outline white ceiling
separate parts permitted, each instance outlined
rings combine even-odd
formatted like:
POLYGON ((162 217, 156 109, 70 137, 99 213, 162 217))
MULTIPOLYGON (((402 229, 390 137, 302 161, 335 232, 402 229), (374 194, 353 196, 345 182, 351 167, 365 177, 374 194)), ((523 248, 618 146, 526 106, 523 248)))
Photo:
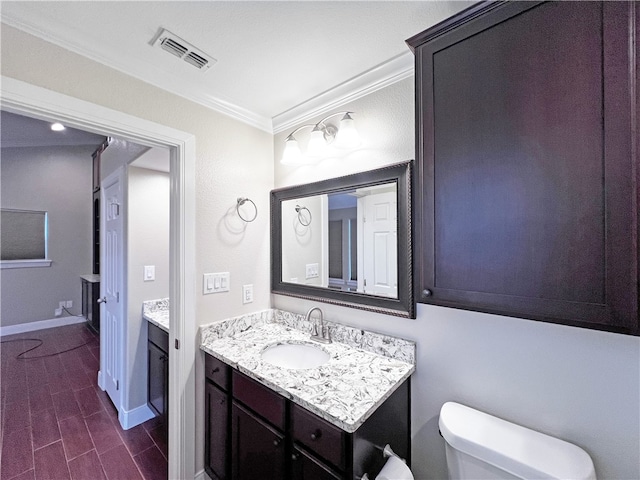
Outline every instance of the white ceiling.
POLYGON ((278 131, 307 114, 317 114, 340 99, 331 98, 331 92, 338 92, 342 98, 353 98, 354 90, 370 89, 412 74, 413 57, 404 41, 409 37, 467 7, 471 2, 427 1, 235 1, 73 1, 1 2, 1 18, 3 22, 162 88, 269 131, 278 131), (218 61, 204 73, 151 44, 161 28, 166 28, 218 61))
POLYGON ((0 114, 0 144, 2 148, 17 147, 73 146, 88 146, 93 152, 104 140, 106 135, 99 135, 67 127, 64 131, 56 132, 50 129, 52 123, 3 111, 0 114))

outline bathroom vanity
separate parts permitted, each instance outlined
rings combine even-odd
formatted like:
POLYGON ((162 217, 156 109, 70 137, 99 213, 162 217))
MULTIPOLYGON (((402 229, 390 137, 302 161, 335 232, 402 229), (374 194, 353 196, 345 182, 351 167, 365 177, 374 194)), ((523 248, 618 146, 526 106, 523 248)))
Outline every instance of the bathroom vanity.
POLYGON ((162 424, 166 427, 168 423, 167 419, 168 409, 169 361, 168 363, 169 325, 168 299, 143 302, 143 319, 147 320, 148 348, 147 403, 154 413, 162 418, 162 424))
MULTIPOLYGON (((333 342, 329 344, 315 344, 308 338, 312 325, 303 316, 277 310, 267 310, 251 315, 232 319, 202 327, 201 349, 205 352, 206 399, 205 404, 205 469, 210 477, 216 479, 359 479, 366 473, 373 479, 386 461, 381 451, 389 443, 396 454, 410 462, 410 376, 415 369, 415 343, 327 322, 333 342), (319 349, 329 354, 320 366, 306 368, 280 366, 265 360, 263 353, 283 345, 319 349)), ((306 360, 301 357, 294 360, 299 365, 306 360)))

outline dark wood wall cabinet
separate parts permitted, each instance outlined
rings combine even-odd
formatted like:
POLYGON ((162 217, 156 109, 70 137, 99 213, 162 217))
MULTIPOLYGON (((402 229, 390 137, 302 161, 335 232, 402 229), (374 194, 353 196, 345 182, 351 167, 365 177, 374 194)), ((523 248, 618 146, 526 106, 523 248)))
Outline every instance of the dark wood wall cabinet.
POLYGON ((406 41, 415 53, 416 104, 417 184, 415 199, 415 295, 419 302, 638 335, 638 201, 639 197, 638 138, 640 61, 637 48, 640 25, 640 3, 617 2, 482 2, 406 41))
POLYGON ((205 470, 213 480, 254 480, 258 478, 284 480, 350 480, 360 478, 366 471, 373 480, 385 462, 381 449, 389 442, 395 452, 410 462, 409 418, 410 414, 410 385, 408 379, 353 433, 346 432, 211 356, 207 354, 205 358, 206 377, 205 398, 205 470))

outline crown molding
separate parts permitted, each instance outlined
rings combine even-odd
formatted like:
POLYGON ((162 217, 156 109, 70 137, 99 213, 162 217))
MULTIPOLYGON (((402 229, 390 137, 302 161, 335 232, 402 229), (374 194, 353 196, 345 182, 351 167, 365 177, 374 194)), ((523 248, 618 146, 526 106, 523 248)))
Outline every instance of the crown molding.
POLYGON ((409 50, 302 103, 271 118, 266 117, 216 97, 187 89, 178 81, 159 74, 153 78, 165 78, 162 82, 145 78, 144 72, 158 67, 150 64, 142 65, 137 62, 120 61, 116 62, 94 51, 79 43, 68 41, 53 33, 2 12, 0 18, 3 23, 48 42, 92 60, 130 76, 222 114, 269 133, 276 134, 296 126, 310 119, 327 113, 349 102, 356 100, 414 75, 414 56, 409 50))
POLYGON ((407 51, 359 75, 280 114, 273 117, 273 133, 276 134, 295 127, 308 120, 327 113, 346 104, 414 75, 414 56, 411 52, 407 51))
POLYGON ((163 75, 154 76, 154 78, 164 78, 164 81, 152 81, 145 77, 144 72, 157 67, 150 64, 142 65, 138 62, 130 62, 126 60, 116 61, 88 48, 82 44, 64 39, 54 33, 42 29, 32 24, 2 12, 0 16, 1 22, 47 42, 93 60, 101 64, 119 71, 127 75, 218 112, 264 131, 272 133, 272 122, 270 118, 259 115, 249 110, 213 96, 185 89, 183 85, 178 80, 170 79, 163 75))

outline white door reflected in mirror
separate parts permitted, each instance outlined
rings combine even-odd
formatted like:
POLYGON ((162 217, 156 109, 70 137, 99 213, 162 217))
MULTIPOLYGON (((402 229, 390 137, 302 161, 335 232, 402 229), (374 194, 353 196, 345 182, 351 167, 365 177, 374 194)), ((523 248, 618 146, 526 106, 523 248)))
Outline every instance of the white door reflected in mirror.
POLYGON ((397 236, 397 182, 347 190, 335 193, 317 195, 281 201, 282 225, 282 283, 302 283, 307 285, 349 292, 353 292, 398 299, 397 236), (308 275, 308 265, 318 266, 317 275, 308 275))

